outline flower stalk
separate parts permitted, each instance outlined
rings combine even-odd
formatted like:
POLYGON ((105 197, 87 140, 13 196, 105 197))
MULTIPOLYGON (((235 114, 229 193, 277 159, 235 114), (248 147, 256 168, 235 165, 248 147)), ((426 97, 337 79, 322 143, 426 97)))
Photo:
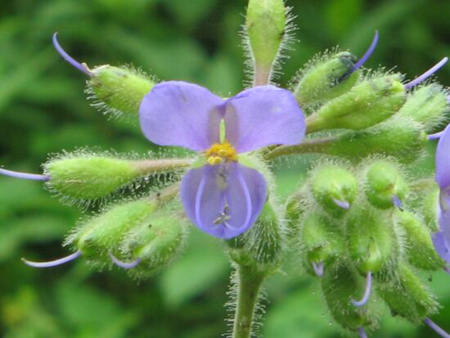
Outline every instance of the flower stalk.
POLYGON ((237 288, 238 286, 236 309, 233 328, 232 338, 250 338, 252 335, 252 331, 254 324, 255 313, 259 298, 262 282, 266 276, 266 272, 257 271, 255 268, 243 265, 237 265, 236 271, 237 277, 237 288))

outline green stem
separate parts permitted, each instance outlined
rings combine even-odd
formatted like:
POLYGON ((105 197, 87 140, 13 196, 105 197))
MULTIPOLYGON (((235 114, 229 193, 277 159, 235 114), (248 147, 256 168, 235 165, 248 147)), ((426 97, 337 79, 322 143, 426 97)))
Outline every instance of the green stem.
POLYGON ((238 290, 236 311, 234 321, 232 338, 250 338, 251 336, 254 320, 255 311, 259 296, 261 285, 266 275, 265 273, 257 271, 253 268, 247 266, 239 265, 237 267, 237 276, 238 280, 237 282, 238 290))
POLYGON ((262 155, 265 160, 269 161, 281 156, 289 155, 294 154, 317 153, 322 153, 326 150, 329 145, 335 141, 335 138, 330 137, 330 138, 307 140, 302 143, 297 145, 287 146, 280 146, 262 155))

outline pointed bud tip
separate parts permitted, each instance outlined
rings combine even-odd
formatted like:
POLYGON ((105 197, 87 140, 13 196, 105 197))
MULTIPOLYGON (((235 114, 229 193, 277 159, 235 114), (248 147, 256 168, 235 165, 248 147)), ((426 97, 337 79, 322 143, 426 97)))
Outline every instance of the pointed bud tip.
POLYGON ((55 32, 52 38, 53 44, 58 53, 70 64, 82 72, 89 76, 93 75, 91 71, 89 69, 86 64, 82 63, 80 63, 73 58, 66 52, 64 50, 59 43, 57 38, 58 36, 58 32, 55 32))

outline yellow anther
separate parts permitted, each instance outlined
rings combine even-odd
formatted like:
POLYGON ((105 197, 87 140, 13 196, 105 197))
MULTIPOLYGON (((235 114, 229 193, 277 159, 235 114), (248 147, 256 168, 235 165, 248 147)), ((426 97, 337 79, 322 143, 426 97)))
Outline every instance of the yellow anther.
POLYGON ((215 165, 223 163, 225 161, 237 161, 237 155, 236 151, 230 143, 226 142, 224 143, 218 143, 214 144, 207 150, 205 154, 207 158, 208 163, 211 165, 215 165))
POLYGON ((209 158, 208 156, 207 162, 211 165, 217 165, 223 163, 224 160, 220 157, 216 156, 210 156, 209 158))

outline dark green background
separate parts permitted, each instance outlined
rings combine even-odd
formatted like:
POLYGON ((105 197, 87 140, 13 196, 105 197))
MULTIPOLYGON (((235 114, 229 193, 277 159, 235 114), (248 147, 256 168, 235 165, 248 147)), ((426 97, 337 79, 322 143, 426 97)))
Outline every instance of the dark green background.
MULTIPOLYGON (((244 20, 246 1, 233 0, 14 0, 0 2, 0 165, 11 169, 39 173, 49 154, 84 148, 144 154, 152 148, 135 125, 109 120, 91 107, 83 92, 85 77, 62 60, 52 47, 51 35, 58 30, 61 43, 70 54, 92 66, 108 63, 112 65, 132 64, 164 80, 178 79, 199 83, 220 94, 231 95, 240 92, 244 78, 243 59, 239 32, 244 20)), ((79 210, 63 205, 42 188, 42 183, 0 177, 0 336, 7 338, 56 337, 96 338, 145 337, 207 338, 218 337, 227 330, 224 318, 228 315, 224 306, 230 269, 220 242, 193 229, 187 252, 177 263, 153 279, 139 283, 128 278, 125 272, 118 269, 100 272, 90 270, 82 260, 56 269, 36 270, 21 264, 20 257, 38 260, 52 259, 66 255, 69 251, 61 246, 64 236, 82 214, 79 210)), ((295 51, 289 52, 280 83, 285 86, 298 69, 317 52, 338 45, 360 56, 370 43, 375 29, 380 31, 380 44, 367 66, 394 68, 413 78, 450 53, 450 1, 369 1, 356 0, 290 1, 297 26, 295 51)), ((338 337, 338 327, 331 325, 315 281, 302 276, 294 260, 267 282, 268 310, 262 331, 265 338, 301 338, 338 337)), ((387 315, 380 329, 371 337, 432 337, 434 333, 425 327, 415 328, 401 320, 389 319, 387 315)), ((440 297, 445 308, 435 320, 450 331, 450 277, 438 272, 430 286, 440 297)), ((301 177, 301 173, 280 169, 280 193, 285 194, 301 177)), ((441 83, 450 84, 450 64, 439 73, 441 83)))

